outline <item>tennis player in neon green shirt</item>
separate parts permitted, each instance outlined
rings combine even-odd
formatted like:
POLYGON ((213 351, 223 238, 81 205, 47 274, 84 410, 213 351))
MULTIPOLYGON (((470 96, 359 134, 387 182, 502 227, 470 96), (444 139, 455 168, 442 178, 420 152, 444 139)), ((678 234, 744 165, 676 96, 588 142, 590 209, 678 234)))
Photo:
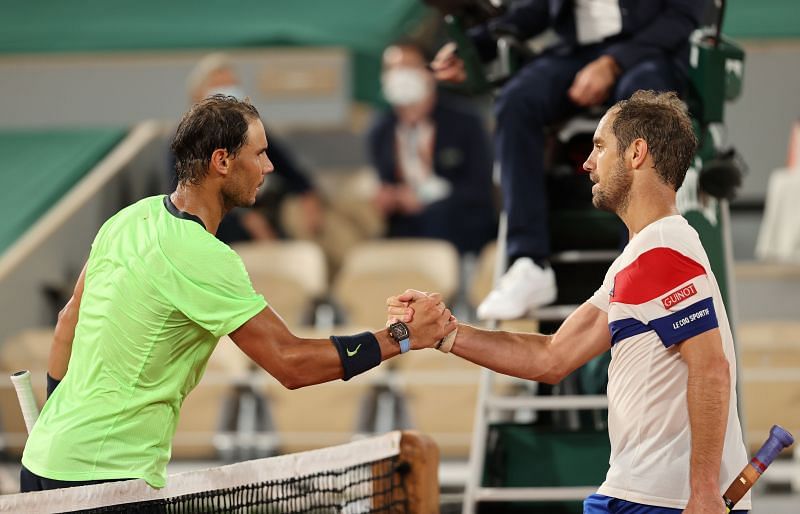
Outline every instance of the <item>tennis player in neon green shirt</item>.
POLYGON ((426 300, 432 304, 407 326, 400 322, 380 331, 320 339, 302 339, 294 336, 261 295, 255 292, 239 256, 213 236, 222 218, 232 207, 252 205, 267 174, 274 170, 267 156, 267 138, 257 110, 247 102, 217 94, 194 105, 182 118, 172 144, 179 184, 171 195, 146 198, 120 211, 103 225, 95 239, 73 295, 58 317, 48 368, 48 390, 52 392, 30 434, 22 457, 21 488, 23 492, 72 486, 98 482, 139 478, 156 488, 166 484, 165 472, 182 401, 202 377, 205 366, 220 337, 227 334, 249 357, 290 389, 342 378, 346 380, 404 351, 432 346, 455 327, 455 321, 437 296, 426 300))

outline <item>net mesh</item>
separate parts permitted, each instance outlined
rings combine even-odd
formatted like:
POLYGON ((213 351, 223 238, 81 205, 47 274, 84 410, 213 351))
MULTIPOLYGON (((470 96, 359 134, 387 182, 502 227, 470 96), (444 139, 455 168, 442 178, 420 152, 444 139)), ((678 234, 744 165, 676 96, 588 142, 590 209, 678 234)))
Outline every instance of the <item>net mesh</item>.
POLYGON ((229 488, 200 492, 177 497, 107 506, 70 512, 103 513, 172 514, 218 512, 247 513, 321 514, 326 513, 401 513, 407 511, 401 471, 403 467, 397 456, 333 471, 316 473, 308 476, 262 482, 229 488))
POLYGON ((407 479, 411 466, 400 456, 400 434, 396 432, 379 437, 321 450, 252 461, 169 477, 167 487, 159 490, 150 488, 141 480, 110 483, 50 491, 14 495, 0 500, 0 512, 157 513, 161 514, 229 512, 234 513, 263 513, 310 514, 403 513, 410 512, 407 491, 407 479))

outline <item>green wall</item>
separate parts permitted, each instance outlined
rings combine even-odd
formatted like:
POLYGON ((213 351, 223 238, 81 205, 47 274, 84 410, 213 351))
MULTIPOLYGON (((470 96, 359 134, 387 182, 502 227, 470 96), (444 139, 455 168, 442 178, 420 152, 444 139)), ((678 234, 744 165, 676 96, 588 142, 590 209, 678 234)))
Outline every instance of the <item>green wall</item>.
POLYGON ((0 170, 0 176, 6 178, 5 185, 0 191, 0 219, 5 220, 0 226, 0 255, 4 252, 48 210, 90 171, 126 134, 126 129, 58 129, 31 131, 0 131, 0 154, 5 155, 0 170))
POLYGON ((730 37, 736 39, 772 39, 795 38, 800 37, 800 1, 796 0, 728 0, 726 13, 723 25, 724 32, 730 37))
POLYGON ((382 49, 396 39, 410 32, 429 11, 420 0, 239 0, 228 2, 205 0, 110 0, 38 0, 27 2, 0 0, 0 53, 91 52, 191 49, 224 49, 289 45, 310 46, 341 46, 350 49, 353 54, 355 98, 368 101, 378 101, 378 77, 382 49))

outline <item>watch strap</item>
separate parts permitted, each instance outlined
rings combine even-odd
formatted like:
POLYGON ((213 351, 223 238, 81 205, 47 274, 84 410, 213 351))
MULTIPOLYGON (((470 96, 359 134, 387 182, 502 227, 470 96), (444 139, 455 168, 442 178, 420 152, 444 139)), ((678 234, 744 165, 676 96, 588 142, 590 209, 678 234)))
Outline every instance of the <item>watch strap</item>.
POLYGON ((401 350, 401 354, 404 353, 408 352, 410 349, 410 338, 408 337, 398 342, 401 350))

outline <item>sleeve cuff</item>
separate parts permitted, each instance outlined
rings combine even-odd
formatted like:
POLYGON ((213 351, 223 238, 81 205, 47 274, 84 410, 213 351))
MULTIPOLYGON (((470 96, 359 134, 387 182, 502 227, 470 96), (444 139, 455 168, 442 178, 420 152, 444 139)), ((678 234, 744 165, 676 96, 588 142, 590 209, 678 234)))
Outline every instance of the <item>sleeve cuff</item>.
POLYGON ((666 348, 670 347, 685 340, 718 327, 718 322, 714 307, 712 298, 706 298, 682 310, 658 319, 652 320, 649 324, 658 334, 666 348))

